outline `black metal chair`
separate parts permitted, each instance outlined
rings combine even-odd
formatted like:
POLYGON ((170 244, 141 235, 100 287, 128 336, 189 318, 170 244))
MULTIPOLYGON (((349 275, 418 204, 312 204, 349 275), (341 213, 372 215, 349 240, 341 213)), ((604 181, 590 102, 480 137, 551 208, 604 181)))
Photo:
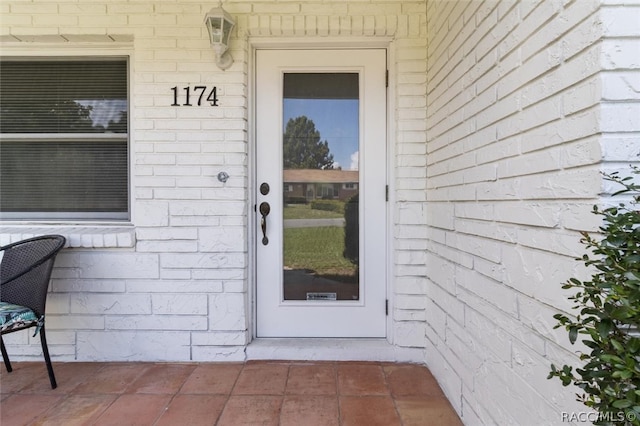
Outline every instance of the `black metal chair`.
POLYGON ((5 365, 8 372, 12 371, 11 365, 2 336, 9 333, 35 327, 34 337, 39 333, 44 356, 52 389, 57 387, 46 340, 45 329, 45 306, 50 278, 56 255, 63 247, 66 241, 64 237, 59 235, 46 235, 16 242, 0 247, 0 312, 0 348, 5 365))

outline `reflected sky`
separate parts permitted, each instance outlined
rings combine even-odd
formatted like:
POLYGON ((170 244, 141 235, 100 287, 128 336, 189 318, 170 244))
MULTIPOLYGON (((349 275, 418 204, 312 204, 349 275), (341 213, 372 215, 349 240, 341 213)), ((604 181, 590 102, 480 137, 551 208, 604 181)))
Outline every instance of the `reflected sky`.
POLYGON ((283 130, 289 120, 303 115, 313 121, 322 141, 326 140, 329 145, 330 152, 334 157, 334 161, 345 170, 358 170, 359 108, 357 99, 284 99, 284 104, 283 130))

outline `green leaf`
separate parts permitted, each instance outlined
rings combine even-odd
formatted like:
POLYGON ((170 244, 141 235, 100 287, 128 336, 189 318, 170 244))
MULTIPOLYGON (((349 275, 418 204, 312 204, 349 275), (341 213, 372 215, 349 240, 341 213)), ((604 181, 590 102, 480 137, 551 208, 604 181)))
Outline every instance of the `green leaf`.
POLYGON ((620 344, 617 340, 613 340, 613 338, 610 342, 618 352, 623 352, 624 350, 624 348, 622 344, 620 344))
POLYGON ((596 342, 589 340, 583 340, 583 343, 588 347, 592 349, 595 349, 600 347, 596 342))
POLYGON ((569 339, 572 345, 573 344, 574 344, 577 338, 578 333, 578 329, 576 326, 573 326, 569 327, 569 339))
POLYGON ((633 402, 625 399, 623 400, 617 400, 612 403, 612 406, 616 408, 627 408, 632 406, 633 404, 633 402))
POLYGON ((619 357, 615 355, 609 354, 602 354, 599 358, 606 363, 617 363, 621 364, 623 360, 619 357))
POLYGON ((619 371, 615 371, 612 373, 612 377, 617 378, 624 380, 631 378, 633 376, 633 372, 632 372, 628 370, 617 370, 619 371))
POLYGON ((604 319, 597 324, 597 329, 600 336, 604 338, 608 336, 612 329, 613 325, 612 321, 607 319, 604 319))
POLYGON ((627 346, 627 347, 630 352, 635 354, 636 353, 640 350, 640 339, 635 338, 631 338, 628 343, 627 346))

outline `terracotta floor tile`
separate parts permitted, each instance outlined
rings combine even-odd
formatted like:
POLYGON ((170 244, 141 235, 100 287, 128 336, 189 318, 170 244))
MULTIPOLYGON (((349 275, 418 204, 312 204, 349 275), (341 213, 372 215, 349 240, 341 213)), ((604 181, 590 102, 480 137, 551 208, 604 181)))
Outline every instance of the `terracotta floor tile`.
POLYGON ((445 397, 439 397, 403 397, 395 400, 397 408, 404 426, 461 426, 463 425, 453 408, 445 397))
POLYGON ((161 416, 171 400, 171 396, 166 395, 136 394, 125 394, 118 397, 114 403, 104 411, 94 424, 96 426, 120 426, 124 425, 131 426, 144 426, 153 425, 156 420, 161 416))
POLYGON ((156 364, 149 368, 140 376, 126 389, 126 393, 157 394, 175 394, 180 389, 187 379, 196 368, 196 364, 156 364))
POLYGON ((288 395, 284 399, 280 416, 280 426, 339 426, 339 413, 338 400, 336 396, 316 396, 288 395))
POLYGON ((154 426, 169 426, 182 425, 197 426, 214 425, 222 412, 227 401, 228 397, 221 395, 188 395, 180 394, 173 399, 165 412, 154 426))
POLYGON ((240 374, 232 393, 234 395, 283 395, 287 379, 289 366, 281 363, 255 363, 245 365, 240 374))
POLYGON ((255 396, 231 396, 228 401, 216 426, 262 425, 266 426, 271 425, 277 426, 279 423, 280 412, 283 398, 278 396, 270 396, 259 395, 255 396))
MULTIPOLYGON (((53 363, 54 372, 58 386, 55 391, 57 393, 66 393, 70 392, 83 383, 91 381, 95 377, 99 370, 103 368, 104 364, 96 363, 73 362, 57 363, 53 363)), ((50 381, 37 380, 32 383, 19 391, 22 393, 47 393, 51 391, 50 381)))
POLYGON ((198 365, 182 386, 180 393, 191 394, 220 394, 229 395, 232 390, 243 367, 243 364, 222 363, 224 364, 202 364, 198 365))
POLYGON ((385 365, 383 368, 386 375, 387 382, 393 396, 443 396, 443 393, 435 378, 426 367, 419 365, 385 365))
POLYGON ((421 365, 369 362, 252 361, 245 363, 156 363, 148 362, 126 363, 53 363, 59 385, 55 390, 50 389, 45 364, 38 362, 14 362, 14 373, 0 372, 0 426, 49 425, 152 425, 159 426, 190 425, 243 426, 247 425, 354 426, 396 426, 461 426, 461 421, 428 369, 421 365))
POLYGON ((151 364, 139 363, 106 363, 95 375, 74 389, 72 393, 123 393, 127 387, 146 371, 146 369, 150 368, 151 364))
POLYGON ((31 362, 12 363, 13 372, 7 372, 4 363, 0 364, 0 393, 14 393, 34 384, 42 383, 46 388, 51 389, 50 381, 47 374, 46 365, 43 360, 43 363, 31 362))
POLYGON ((340 413, 343 426, 400 426, 401 422, 391 397, 385 396, 346 396, 340 398, 340 413))
POLYGON ((64 395, 60 396, 48 395, 25 395, 15 394, 3 400, 0 406, 0 424, 3 426, 15 426, 31 424, 36 418, 40 416, 52 407, 58 404, 64 395))
POLYGON ((92 424, 114 401, 118 397, 115 395, 72 395, 58 403, 32 423, 33 426, 70 426, 92 424))
POLYGON ((334 364, 311 364, 307 365, 294 365, 290 366, 286 389, 286 394, 305 395, 336 395, 337 391, 337 370, 334 364))
POLYGON ((338 365, 338 389, 340 395, 388 395, 389 391, 386 386, 385 377, 381 365, 373 363, 369 364, 346 363, 338 365))

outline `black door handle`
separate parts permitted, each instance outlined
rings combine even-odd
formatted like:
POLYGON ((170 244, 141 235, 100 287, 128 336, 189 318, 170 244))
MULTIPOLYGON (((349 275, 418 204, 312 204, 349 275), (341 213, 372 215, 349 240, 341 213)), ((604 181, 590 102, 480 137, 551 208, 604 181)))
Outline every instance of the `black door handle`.
POLYGON ((269 203, 265 202, 262 202, 259 207, 259 210, 262 217, 261 220, 261 227, 263 235, 262 242, 263 245, 267 245, 269 241, 267 235, 266 236, 267 228, 267 224, 266 219, 268 215, 270 212, 270 207, 269 203))

